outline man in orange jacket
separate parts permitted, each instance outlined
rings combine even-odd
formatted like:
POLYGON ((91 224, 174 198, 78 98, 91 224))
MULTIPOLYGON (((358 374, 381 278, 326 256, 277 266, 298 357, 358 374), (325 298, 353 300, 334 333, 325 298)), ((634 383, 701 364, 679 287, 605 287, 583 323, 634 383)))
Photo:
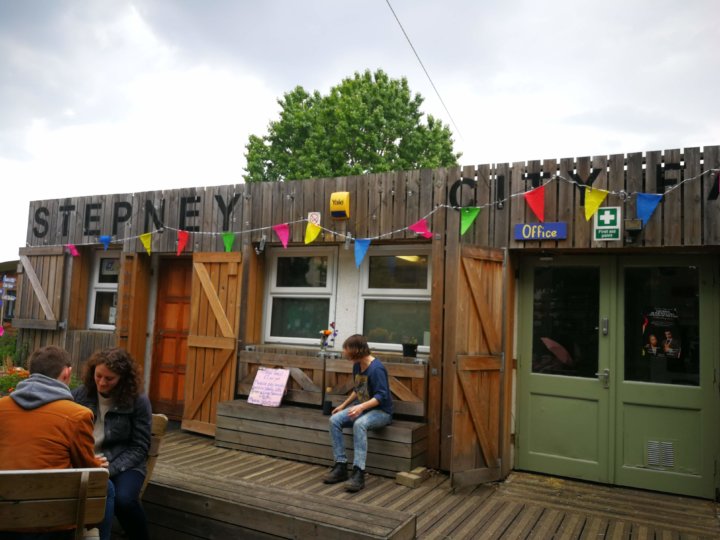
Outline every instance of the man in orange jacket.
POLYGON ((87 408, 75 403, 68 386, 72 369, 68 352, 56 346, 46 346, 35 351, 30 358, 29 366, 30 376, 18 384, 14 392, 8 396, 0 399, 0 469, 53 469, 95 467, 101 466, 94 453, 93 418, 92 412, 87 408))
MULTIPOLYGON (((0 399, 0 469, 14 470, 21 469, 53 469, 102 467, 101 463, 94 454, 93 415, 89 409, 74 402, 68 385, 72 370, 69 352, 55 346, 47 346, 36 350, 32 355, 29 362, 30 377, 19 383, 13 393, 0 399)), ((55 537, 51 533, 43 538, 55 537)), ((23 537, 18 534, 12 538, 23 537)), ((5 538, 1 532, 0 538, 5 538)))

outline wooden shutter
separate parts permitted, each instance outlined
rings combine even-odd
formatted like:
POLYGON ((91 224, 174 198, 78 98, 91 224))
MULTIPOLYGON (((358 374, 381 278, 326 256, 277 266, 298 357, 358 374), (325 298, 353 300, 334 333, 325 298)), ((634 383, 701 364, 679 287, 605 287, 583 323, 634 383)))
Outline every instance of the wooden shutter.
POLYGON ((242 257, 240 253, 194 253, 193 258, 193 276, 186 376, 185 383, 185 402, 181 428, 209 435, 215 435, 217 402, 234 399, 237 364, 236 358, 241 287, 241 265, 242 257))
POLYGON ((21 271, 18 276, 19 280, 15 316, 12 325, 18 328, 44 330, 57 330, 62 317, 63 293, 67 288, 65 281, 66 257, 63 246, 45 247, 24 248, 20 250, 21 271))
POLYGON ((504 434, 501 426, 504 419, 504 378, 505 370, 503 350, 504 293, 504 251, 481 249, 465 246, 461 252, 455 290, 450 295, 453 314, 447 318, 445 330, 449 348, 455 358, 453 373, 445 373, 453 379, 452 394, 445 403, 452 408, 450 436, 450 469, 453 485, 457 487, 498 480, 502 477, 501 456, 501 439, 504 434))
POLYGON ((118 286, 118 305, 116 327, 117 345, 127 350, 133 357, 142 372, 145 362, 147 315, 147 307, 150 285, 150 257, 143 253, 122 253, 120 278, 118 286))

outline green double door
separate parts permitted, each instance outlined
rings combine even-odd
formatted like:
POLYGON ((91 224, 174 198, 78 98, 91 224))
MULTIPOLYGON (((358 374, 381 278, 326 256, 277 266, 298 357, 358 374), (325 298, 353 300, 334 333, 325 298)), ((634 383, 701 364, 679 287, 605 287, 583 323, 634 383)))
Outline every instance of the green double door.
POLYGON ((516 449, 517 469, 714 499, 718 482, 715 478, 720 442, 720 410, 718 392, 719 335, 718 260, 713 257, 604 257, 546 257, 523 260, 520 265, 516 449))

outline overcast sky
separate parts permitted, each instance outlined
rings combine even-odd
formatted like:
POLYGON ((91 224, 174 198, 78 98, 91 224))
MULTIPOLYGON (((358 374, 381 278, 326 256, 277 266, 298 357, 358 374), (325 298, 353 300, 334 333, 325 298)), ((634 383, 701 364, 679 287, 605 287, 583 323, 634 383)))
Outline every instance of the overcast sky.
POLYGON ((245 145, 250 134, 262 135, 278 113, 277 98, 297 85, 323 92, 356 71, 381 68, 394 78, 407 77, 412 90, 425 97, 423 109, 452 127, 461 165, 594 155, 720 144, 720 3, 716 0, 483 0, 390 0, 454 120, 447 115, 384 0, 0 0, 0 178, 2 190, 0 261, 17 259, 19 246, 24 245, 30 200, 235 183, 242 181, 245 145))

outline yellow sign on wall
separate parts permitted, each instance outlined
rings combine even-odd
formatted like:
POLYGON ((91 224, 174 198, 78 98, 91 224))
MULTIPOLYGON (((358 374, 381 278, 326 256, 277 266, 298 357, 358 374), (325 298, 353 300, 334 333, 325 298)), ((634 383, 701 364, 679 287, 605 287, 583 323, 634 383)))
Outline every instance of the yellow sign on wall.
POLYGON ((340 220, 349 219, 350 215, 350 192, 336 192, 331 194, 330 207, 331 218, 340 220))

